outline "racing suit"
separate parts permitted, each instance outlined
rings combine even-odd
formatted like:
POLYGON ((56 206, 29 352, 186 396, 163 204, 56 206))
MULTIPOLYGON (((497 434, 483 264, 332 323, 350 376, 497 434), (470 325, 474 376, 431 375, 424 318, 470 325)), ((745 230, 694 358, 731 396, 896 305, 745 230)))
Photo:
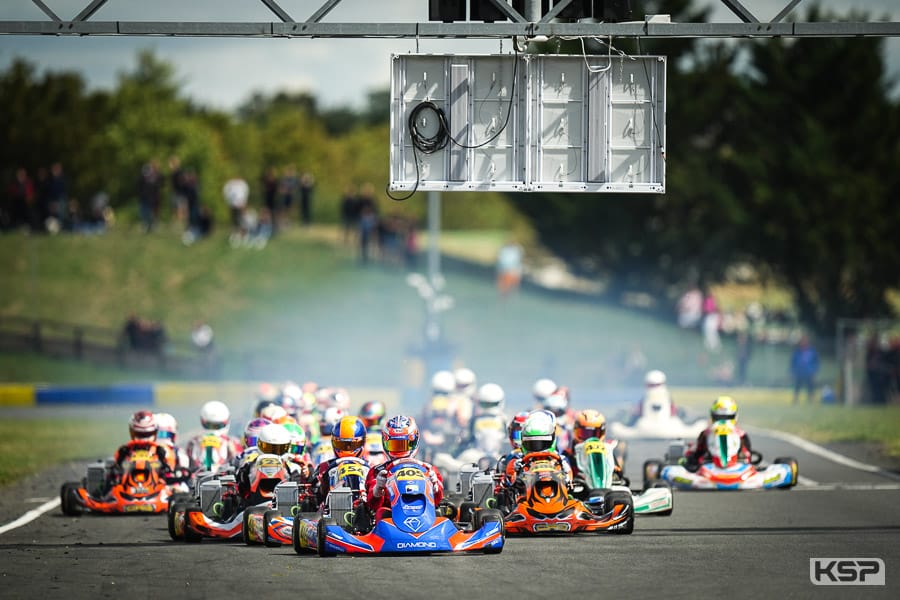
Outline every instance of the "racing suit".
MULTIPOLYGON (((685 452, 685 466, 690 470, 694 471, 702 464, 708 460, 710 455, 708 445, 708 438, 711 433, 712 425, 700 433, 696 442, 693 448, 688 448, 685 452)), ((741 447, 739 453, 740 458, 745 462, 750 462, 752 457, 752 450, 749 435, 741 429, 735 426, 735 431, 740 435, 741 443, 741 447)))
POLYGON ((426 477, 432 482, 435 507, 439 505, 443 499, 444 486, 442 477, 438 470, 428 463, 411 458, 397 458, 371 468, 367 476, 365 484, 367 495, 366 504, 370 511, 376 516, 376 520, 380 520, 384 516, 384 511, 390 511, 390 499, 383 482, 396 466, 413 463, 421 467, 425 471, 426 477))
POLYGON ((139 440, 132 440, 123 445, 117 450, 114 458, 114 462, 107 476, 107 483, 110 485, 118 481, 121 477, 123 473, 123 464, 135 451, 142 450, 154 453, 160 464, 159 468, 162 475, 167 481, 173 477, 173 473, 169 465, 169 454, 166 447, 154 441, 137 439, 139 440))
POLYGON ((364 459, 355 457, 336 457, 324 462, 320 463, 313 474, 312 481, 317 504, 320 506, 324 503, 331 487, 330 482, 330 472, 340 464, 347 461, 357 462, 368 469, 368 463, 364 459))

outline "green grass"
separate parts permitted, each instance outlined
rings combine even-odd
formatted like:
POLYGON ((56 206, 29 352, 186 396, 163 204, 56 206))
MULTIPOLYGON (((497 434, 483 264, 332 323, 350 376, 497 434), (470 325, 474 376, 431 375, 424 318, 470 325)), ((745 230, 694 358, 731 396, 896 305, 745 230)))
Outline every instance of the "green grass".
POLYGON ((115 441, 121 436, 122 422, 99 419, 85 420, 77 419, 33 419, 23 420, 5 419, 0 422, 0 486, 6 485, 54 465, 72 461, 88 461, 111 456, 115 449, 115 441))

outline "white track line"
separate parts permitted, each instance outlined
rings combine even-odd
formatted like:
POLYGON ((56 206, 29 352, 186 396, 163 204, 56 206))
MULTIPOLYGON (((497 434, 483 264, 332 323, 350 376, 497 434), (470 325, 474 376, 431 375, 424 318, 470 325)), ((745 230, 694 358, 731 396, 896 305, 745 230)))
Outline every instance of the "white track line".
POLYGON ((811 479, 802 475, 798 475, 798 479, 797 484, 801 486, 810 487, 819 486, 820 484, 819 482, 811 479))
POLYGON ((747 427, 751 431, 755 431, 766 436, 781 440, 832 462, 855 469, 883 476, 891 479, 900 480, 900 476, 877 466, 861 462, 830 450, 796 435, 776 430, 754 427, 747 427))
POLYGON ((14 529, 22 526, 36 519, 44 513, 54 509, 59 506, 61 502, 60 498, 55 498, 34 509, 27 512, 22 516, 14 521, 0 527, 0 535, 14 529))

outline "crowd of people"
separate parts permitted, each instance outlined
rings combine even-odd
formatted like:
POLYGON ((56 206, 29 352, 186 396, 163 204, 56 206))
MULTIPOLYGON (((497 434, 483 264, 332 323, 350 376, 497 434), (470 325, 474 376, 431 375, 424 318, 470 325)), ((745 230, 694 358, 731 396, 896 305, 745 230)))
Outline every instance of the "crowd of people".
POLYGON ((374 187, 370 182, 359 186, 348 185, 341 198, 340 212, 343 240, 345 244, 357 244, 360 260, 364 266, 377 257, 383 262, 404 265, 409 269, 415 268, 418 251, 418 236, 416 219, 396 214, 380 215, 374 193, 374 187))
POLYGON ((32 175, 25 167, 18 167, 0 199, 0 231, 26 229, 33 233, 51 233, 68 232, 90 234, 101 233, 114 222, 114 213, 109 205, 109 197, 104 193, 98 193, 85 205, 76 197, 70 194, 69 180, 61 163, 56 162, 47 167, 40 167, 32 175))

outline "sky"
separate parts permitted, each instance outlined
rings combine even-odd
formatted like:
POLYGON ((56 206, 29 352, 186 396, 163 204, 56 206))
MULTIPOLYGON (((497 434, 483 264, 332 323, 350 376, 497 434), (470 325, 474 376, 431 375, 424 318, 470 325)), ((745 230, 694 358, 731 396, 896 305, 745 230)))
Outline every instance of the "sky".
MULTIPOLYGON (((152 48, 159 57, 174 64, 185 95, 202 105, 225 110, 235 109, 255 92, 304 91, 312 93, 322 106, 364 106, 368 92, 388 88, 390 80, 390 54, 417 52, 416 40, 331 39, 179 38, 104 36, 72 37, 31 36, 0 36, 0 69, 6 69, 17 56, 26 58, 41 70, 76 71, 83 75, 90 89, 110 89, 115 86, 118 74, 134 69, 137 51, 152 48)), ((266 22, 279 20, 258 0, 156 0, 149 2, 110 0, 91 19, 95 21, 237 21, 266 22)), ((427 0, 343 0, 322 22, 414 22, 427 20, 427 0)), ((872 20, 887 15, 894 21, 900 21, 900 0, 819 0, 822 5, 844 16, 852 9, 868 12, 872 20)), ((472 54, 499 53, 502 44, 497 40, 422 40, 418 44, 419 52, 472 54)), ((29 0, 1 0, 0 20, 48 20, 42 11, 29 0)), ((278 0, 278 4, 297 21, 306 20, 326 0, 278 0)), ((743 4, 762 21, 774 17, 789 0, 742 0, 743 4)), ((43 0, 62 20, 70 20, 89 4, 89 0, 43 0)), ((708 4, 714 8, 713 21, 734 23, 740 20, 718 0, 694 0, 697 6, 708 4)), ((887 40, 887 59, 890 72, 900 80, 900 38, 887 40)), ((797 9, 803 16, 814 0, 802 0, 797 9)), ((510 51, 509 41, 503 42, 502 51, 510 51)))

